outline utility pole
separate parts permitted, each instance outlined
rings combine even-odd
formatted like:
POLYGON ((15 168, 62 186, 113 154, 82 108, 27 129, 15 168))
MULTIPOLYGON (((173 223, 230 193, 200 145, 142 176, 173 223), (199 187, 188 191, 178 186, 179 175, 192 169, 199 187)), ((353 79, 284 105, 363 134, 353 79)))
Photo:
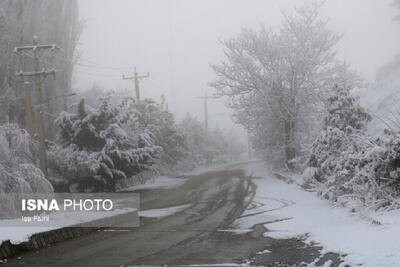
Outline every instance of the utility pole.
POLYGON ((248 159, 251 159, 252 157, 251 148, 250 133, 250 132, 247 128, 247 147, 248 159))
POLYGON ((36 131, 39 144, 39 160, 41 169, 46 176, 48 175, 47 170, 46 140, 46 134, 43 113, 43 93, 42 82, 47 76, 51 76, 55 77, 56 72, 54 69, 48 70, 44 69, 40 69, 40 56, 49 51, 61 50, 56 44, 42 45, 38 45, 35 37, 32 46, 27 46, 15 47, 14 52, 22 58, 23 56, 27 56, 33 60, 33 71, 26 71, 22 70, 16 73, 16 76, 33 80, 35 87, 35 91, 36 105, 33 111, 35 115, 35 127, 33 126, 32 119, 32 94, 30 89, 26 87, 25 96, 26 120, 27 128, 32 137, 36 137, 36 131))
POLYGON ((206 92, 204 96, 197 97, 204 100, 204 125, 207 132, 208 130, 208 118, 209 120, 208 111, 208 99, 213 99, 213 97, 207 96, 207 94, 206 92))
POLYGON ((140 91, 139 84, 141 80, 145 78, 149 78, 150 77, 150 73, 148 73, 144 75, 139 75, 136 70, 136 66, 134 69, 134 77, 130 76, 131 77, 123 75, 122 78, 124 80, 132 80, 134 81, 135 93, 136 98, 137 102, 140 102, 140 91))
POLYGON ((27 82, 24 82, 24 87, 25 95, 24 93, 25 111, 25 126, 28 132, 32 138, 34 135, 33 124, 33 120, 32 101, 32 94, 31 83, 27 82))

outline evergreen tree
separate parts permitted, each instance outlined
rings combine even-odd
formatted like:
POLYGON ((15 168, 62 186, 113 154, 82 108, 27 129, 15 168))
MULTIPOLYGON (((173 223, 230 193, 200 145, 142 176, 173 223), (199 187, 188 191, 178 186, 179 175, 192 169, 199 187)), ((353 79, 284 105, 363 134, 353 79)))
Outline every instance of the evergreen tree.
POLYGON ((0 193, 48 193, 53 192, 53 188, 40 169, 32 164, 32 156, 31 151, 35 150, 36 144, 32 143, 28 133, 15 124, 5 124, 0 126, 0 193))
POLYGON ((323 122, 323 126, 319 135, 313 144, 310 157, 309 164, 313 171, 308 173, 312 176, 311 182, 323 196, 333 201, 337 201, 348 195, 363 195, 368 187, 366 180, 368 178, 360 175, 367 153, 372 145, 365 132, 367 124, 371 120, 371 116, 358 104, 357 100, 351 94, 349 89, 335 85, 332 95, 328 98, 327 107, 328 112, 323 122))
POLYGON ((187 154, 185 158, 182 162, 182 165, 186 168, 190 169, 199 166, 205 166, 215 164, 225 163, 240 157, 244 150, 241 146, 237 144, 235 139, 230 135, 230 139, 221 131, 218 128, 208 132, 204 127, 204 125, 194 118, 187 114, 186 116, 179 125, 180 132, 183 134, 187 149, 187 154))
POLYGON ((160 165, 164 165, 168 168, 173 168, 185 157, 186 149, 183 135, 178 130, 175 120, 174 115, 163 107, 164 106, 151 99, 144 99, 138 103, 132 100, 127 112, 129 118, 127 132, 135 135, 143 144, 160 146, 162 150, 159 162, 160 165))
POLYGON ((353 129, 360 130, 366 127, 366 125, 372 118, 365 110, 364 108, 359 105, 357 101, 350 93, 349 89, 344 87, 339 87, 338 85, 334 85, 334 94, 327 98, 328 105, 327 108, 328 113, 324 120, 324 129, 327 129, 329 127, 333 127, 343 131, 349 130, 352 131, 353 129))
POLYGON ((67 183, 72 191, 114 191, 118 180, 127 178, 137 174, 146 169, 151 169, 155 159, 158 155, 160 148, 156 146, 148 144, 142 144, 129 136, 122 126, 124 122, 120 108, 111 104, 109 98, 103 98, 100 105, 97 109, 91 110, 87 109, 83 100, 79 103, 76 115, 65 112, 62 112, 57 119, 56 123, 61 130, 60 133, 61 145, 53 144, 50 148, 50 160, 53 171, 60 176, 67 178, 67 183))

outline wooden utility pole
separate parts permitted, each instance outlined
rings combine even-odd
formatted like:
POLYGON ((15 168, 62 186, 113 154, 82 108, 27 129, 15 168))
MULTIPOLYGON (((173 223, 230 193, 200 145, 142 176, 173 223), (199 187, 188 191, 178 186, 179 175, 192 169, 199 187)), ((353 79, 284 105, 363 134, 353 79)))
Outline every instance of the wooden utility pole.
POLYGON ((248 159, 251 159, 252 158, 251 147, 250 135, 250 131, 248 129, 247 132, 247 147, 248 159))
POLYGON ((25 111, 25 126, 28 132, 33 138, 34 134, 33 125, 33 120, 32 101, 32 92, 31 83, 27 82, 25 82, 24 85, 25 89, 24 87, 25 95, 24 93, 25 111))
POLYGON ((122 78, 124 80, 132 80, 134 81, 135 93, 136 98, 137 102, 140 102, 140 90, 139 86, 140 80, 145 79, 143 78, 148 78, 150 77, 150 73, 148 73, 144 75, 139 75, 136 70, 136 66, 134 69, 134 74, 133 78, 131 75, 131 77, 123 75, 122 78))
POLYGON ((48 175, 47 170, 46 140, 46 136, 43 112, 43 93, 42 82, 47 76, 51 76, 55 77, 56 72, 53 68, 52 70, 40 69, 40 62, 39 57, 48 51, 61 50, 57 45, 38 45, 35 38, 32 46, 15 47, 14 52, 20 56, 27 56, 33 60, 33 71, 26 71, 22 70, 16 73, 17 76, 24 78, 29 78, 34 81, 35 88, 36 104, 33 111, 35 114, 35 128, 32 122, 32 94, 29 88, 26 88, 25 96, 26 120, 27 128, 32 137, 36 138, 36 132, 39 143, 39 160, 41 169, 46 176, 48 175))
POLYGON ((204 96, 197 97, 204 100, 204 125, 206 130, 208 131, 208 120, 209 119, 208 112, 208 99, 213 99, 213 97, 208 97, 206 92, 204 96))

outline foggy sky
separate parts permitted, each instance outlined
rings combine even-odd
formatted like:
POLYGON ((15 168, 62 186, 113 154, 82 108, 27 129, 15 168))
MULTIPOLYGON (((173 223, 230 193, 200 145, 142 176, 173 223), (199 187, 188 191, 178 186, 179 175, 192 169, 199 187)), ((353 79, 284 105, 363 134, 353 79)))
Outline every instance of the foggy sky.
MULTIPOLYGON (((161 94, 165 94, 171 110, 181 119, 187 111, 203 119, 202 102, 195 97, 204 94, 207 89, 210 95, 214 91, 206 86, 213 80, 214 75, 208 64, 218 62, 222 57, 222 48, 217 39, 236 36, 242 27, 256 27, 261 23, 268 25, 278 25, 282 18, 280 11, 283 8, 290 10, 290 6, 304 2, 299 0, 80 0, 80 8, 81 18, 86 21, 79 47, 79 52, 82 57, 81 63, 91 65, 91 61, 101 64, 94 67, 77 66, 74 78, 74 88, 82 90, 91 87, 94 81, 108 89, 133 88, 131 81, 123 81, 120 75, 132 73, 133 67, 137 67, 139 72, 151 72, 151 78, 141 81, 142 97, 150 97, 158 100, 161 94)), ((394 55, 400 51, 400 22, 393 20, 397 11, 391 4, 392 0, 328 0, 323 9, 323 16, 329 18, 331 28, 336 31, 345 34, 338 47, 339 57, 349 63, 370 81, 374 79, 376 69, 391 60, 394 55)), ((211 126, 231 127, 228 119, 230 111, 223 107, 222 101, 212 101, 209 106, 212 117, 209 122, 211 126)))

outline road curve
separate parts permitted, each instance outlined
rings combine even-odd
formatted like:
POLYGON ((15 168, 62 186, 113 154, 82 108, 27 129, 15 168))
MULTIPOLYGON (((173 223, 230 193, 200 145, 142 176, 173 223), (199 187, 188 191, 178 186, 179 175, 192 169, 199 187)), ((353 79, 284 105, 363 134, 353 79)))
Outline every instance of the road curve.
POLYGON ((229 261, 237 255, 234 251, 226 253, 213 259, 213 255, 200 255, 205 246, 213 246, 213 239, 219 229, 227 228, 244 210, 248 203, 245 201, 255 194, 254 188, 241 170, 226 170, 224 171, 211 172, 191 177, 182 185, 177 188, 161 190, 146 190, 141 192, 142 210, 162 208, 186 204, 191 204, 188 208, 174 215, 161 219, 142 219, 141 227, 111 231, 101 231, 57 244, 51 247, 22 255, 20 259, 14 258, 9 260, 7 266, 54 267, 88 266, 103 267, 138 265, 190 264, 229 261))

